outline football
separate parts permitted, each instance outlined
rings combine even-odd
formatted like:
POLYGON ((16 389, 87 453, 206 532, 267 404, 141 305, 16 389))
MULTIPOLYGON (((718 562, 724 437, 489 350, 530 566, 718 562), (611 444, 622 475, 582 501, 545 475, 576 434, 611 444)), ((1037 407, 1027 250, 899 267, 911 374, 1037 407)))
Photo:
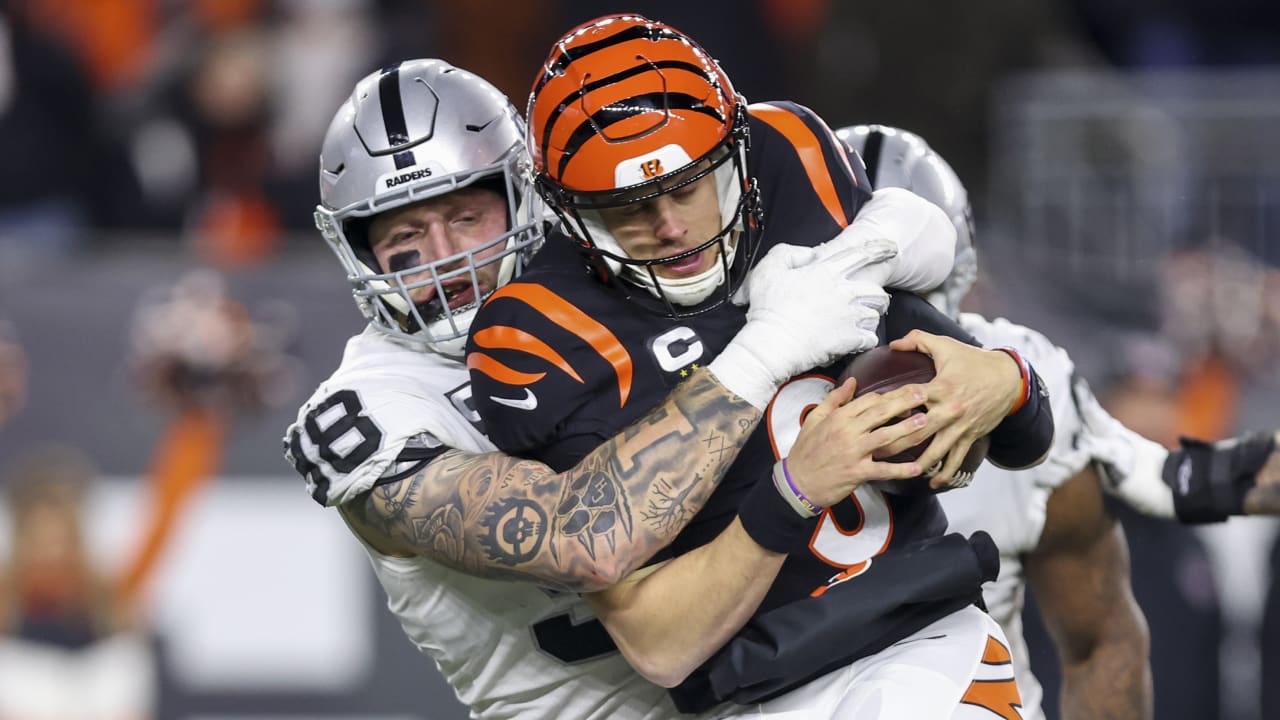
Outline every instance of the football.
MULTIPOLYGON (((913 351, 900 351, 883 346, 856 355, 839 375, 838 384, 853 376, 857 381, 855 399, 870 392, 883 393, 908 384, 927 383, 935 377, 935 370, 932 359, 925 354, 913 351)), ((929 494, 967 485, 985 457, 990 444, 988 438, 984 436, 973 443, 963 462, 954 483, 949 487, 934 489, 929 484, 931 477, 941 467, 936 465, 918 477, 908 480, 872 481, 872 485, 877 489, 888 493, 902 495, 929 494)), ((894 462, 908 462, 918 459, 931 443, 932 437, 895 455, 876 459, 894 462)), ((926 411, 926 407, 920 406, 896 419, 900 420, 912 414, 926 411)))

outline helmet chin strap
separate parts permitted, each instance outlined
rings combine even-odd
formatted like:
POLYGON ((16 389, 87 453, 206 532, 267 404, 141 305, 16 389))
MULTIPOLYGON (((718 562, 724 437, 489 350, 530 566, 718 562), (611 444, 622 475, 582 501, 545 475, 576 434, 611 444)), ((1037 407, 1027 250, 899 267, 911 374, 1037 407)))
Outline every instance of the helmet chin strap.
MULTIPOLYGON (((442 339, 426 339, 424 343, 426 347, 438 354, 458 360, 463 360, 470 326, 484 299, 477 297, 469 308, 451 313, 452 325, 449 317, 442 317, 428 324, 426 336, 430 338, 442 337, 442 339), (455 327, 460 334, 453 337, 445 337, 455 333, 455 327)), ((504 256, 500 262, 497 282, 495 287, 502 288, 513 278, 518 258, 514 252, 504 256)), ((515 242, 514 236, 507 244, 515 242)))
POLYGON ((693 275, 677 278, 657 276, 657 285, 646 269, 632 266, 625 267, 623 271, 628 280, 648 291, 658 299, 666 298, 676 305, 687 306, 697 305, 706 299, 727 280, 726 266, 732 266, 737 249, 737 232, 733 230, 732 237, 724 241, 727 256, 723 261, 718 256, 708 269, 693 275))
POLYGON ((442 318, 429 324, 424 339, 424 345, 432 351, 438 354, 455 359, 460 360, 464 357, 467 338, 467 331, 479 308, 479 301, 469 308, 452 314, 453 325, 448 318, 442 318), (454 326, 463 332, 459 335, 436 340, 426 338, 453 334, 454 326))

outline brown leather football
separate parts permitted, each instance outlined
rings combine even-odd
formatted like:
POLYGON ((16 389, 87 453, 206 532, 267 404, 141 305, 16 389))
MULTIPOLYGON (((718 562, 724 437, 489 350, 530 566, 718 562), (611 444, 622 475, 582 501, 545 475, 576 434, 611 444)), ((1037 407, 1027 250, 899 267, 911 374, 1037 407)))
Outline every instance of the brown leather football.
MULTIPOLYGON (((900 351, 883 346, 856 355, 839 375, 838 384, 850 377, 856 378, 858 382, 854 397, 859 397, 869 392, 883 393, 908 384, 926 383, 934 378, 935 370, 932 359, 927 355, 914 351, 900 351)), ((913 479, 873 481, 871 485, 885 492, 902 495, 935 493, 967 485, 987 454, 989 439, 984 436, 973 443, 963 462, 952 486, 938 489, 931 488, 928 481, 941 465, 927 469, 925 473, 913 479)), ((909 462, 918 459, 931 443, 931 438, 892 456, 878 459, 893 462, 909 462)), ((927 411, 921 406, 912 410, 911 414, 927 411)))

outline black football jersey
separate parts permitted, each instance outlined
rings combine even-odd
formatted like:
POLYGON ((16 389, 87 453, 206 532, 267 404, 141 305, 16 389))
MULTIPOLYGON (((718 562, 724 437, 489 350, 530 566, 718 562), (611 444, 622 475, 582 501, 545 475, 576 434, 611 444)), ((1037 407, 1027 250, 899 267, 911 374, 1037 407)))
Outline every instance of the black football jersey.
MULTIPOLYGON (((657 406, 686 375, 717 356, 744 323, 744 309, 728 304, 696 316, 674 319, 652 311, 658 304, 642 291, 618 292, 586 271, 576 245, 563 236, 553 236, 523 275, 494 294, 474 321, 468 353, 475 403, 491 439, 506 453, 539 459, 558 471, 574 466, 584 455, 657 406)), ((870 194, 865 179, 821 121, 799 106, 778 104, 752 108, 750 168, 761 188, 765 216, 759 257, 776 242, 815 245, 836 236, 870 194)), ((824 591, 830 584, 855 577, 872 557, 896 546, 945 532, 946 518, 933 497, 888 496, 867 486, 815 519, 808 549, 790 556, 761 609, 824 591)), ((673 557, 709 542, 731 522, 741 497, 791 447, 804 407, 818 402, 832 387, 840 366, 817 369, 788 383, 777 395, 762 423, 702 510, 656 559, 673 557)), ((881 329, 882 338, 900 337, 913 327, 959 336, 964 332, 920 298, 896 293, 881 329)))

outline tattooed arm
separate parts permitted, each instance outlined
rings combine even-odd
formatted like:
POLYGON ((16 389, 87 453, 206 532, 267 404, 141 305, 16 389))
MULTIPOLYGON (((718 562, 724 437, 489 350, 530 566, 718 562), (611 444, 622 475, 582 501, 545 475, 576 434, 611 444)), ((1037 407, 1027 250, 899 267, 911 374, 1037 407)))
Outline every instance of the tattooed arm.
POLYGON ((540 463, 493 453, 479 455, 449 450, 411 475, 379 485, 341 507, 347 519, 366 542, 385 554, 401 556, 424 555, 473 575, 530 581, 571 591, 601 590, 633 572, 672 539, 707 499, 761 417, 761 412, 723 387, 707 369, 701 369, 680 385, 664 403, 561 474, 540 463))
MULTIPOLYGON (((662 565, 644 568, 609 589, 584 596, 630 664, 650 681, 670 688, 677 685, 732 638, 757 610, 773 583, 787 555, 780 551, 804 546, 814 526, 798 515, 775 488, 769 468, 761 468, 763 475, 739 506, 739 514, 717 538, 662 565), (759 492, 781 507, 760 536, 759 492), (769 529, 782 525, 799 533, 778 535, 769 529)), ((875 460, 872 453, 921 429, 924 418, 920 413, 902 422, 892 422, 920 403, 924 386, 910 385, 882 394, 870 393, 851 401, 855 383, 847 380, 810 409, 787 456, 791 478, 807 497, 822 505, 833 504, 853 492, 865 480, 916 477, 922 470, 918 463, 888 463, 875 460)))
MULTIPOLYGON (((745 323, 714 359, 678 386, 658 408, 588 454, 570 470, 556 474, 543 464, 493 454, 477 457, 447 452, 410 477, 392 480, 349 502, 346 514, 356 531, 380 552, 403 555, 424 554, 471 574, 529 580, 576 591, 601 590, 629 575, 672 539, 705 502, 746 441, 779 385, 798 373, 876 344, 875 328, 888 297, 880 288, 846 280, 851 271, 879 258, 851 251, 816 262, 813 250, 778 244, 752 269, 745 323)), ((521 373, 479 349, 482 336, 499 345, 515 337, 564 361, 564 356, 520 328, 537 327, 541 311, 518 298, 527 295, 591 330, 598 344, 608 336, 617 347, 600 356, 614 358, 620 403, 628 398, 632 369, 611 331, 547 288, 521 280, 493 293, 473 323, 469 361, 473 391, 489 380, 515 391, 524 388, 529 410, 537 407, 536 397, 523 383, 575 373, 521 373)), ((598 346, 585 341, 576 350, 598 354, 598 346)), ((473 394, 480 404, 493 393, 481 389, 473 394)), ((487 426, 500 429, 503 425, 484 417, 487 426)), ((528 447, 497 442, 500 447, 528 447)))

